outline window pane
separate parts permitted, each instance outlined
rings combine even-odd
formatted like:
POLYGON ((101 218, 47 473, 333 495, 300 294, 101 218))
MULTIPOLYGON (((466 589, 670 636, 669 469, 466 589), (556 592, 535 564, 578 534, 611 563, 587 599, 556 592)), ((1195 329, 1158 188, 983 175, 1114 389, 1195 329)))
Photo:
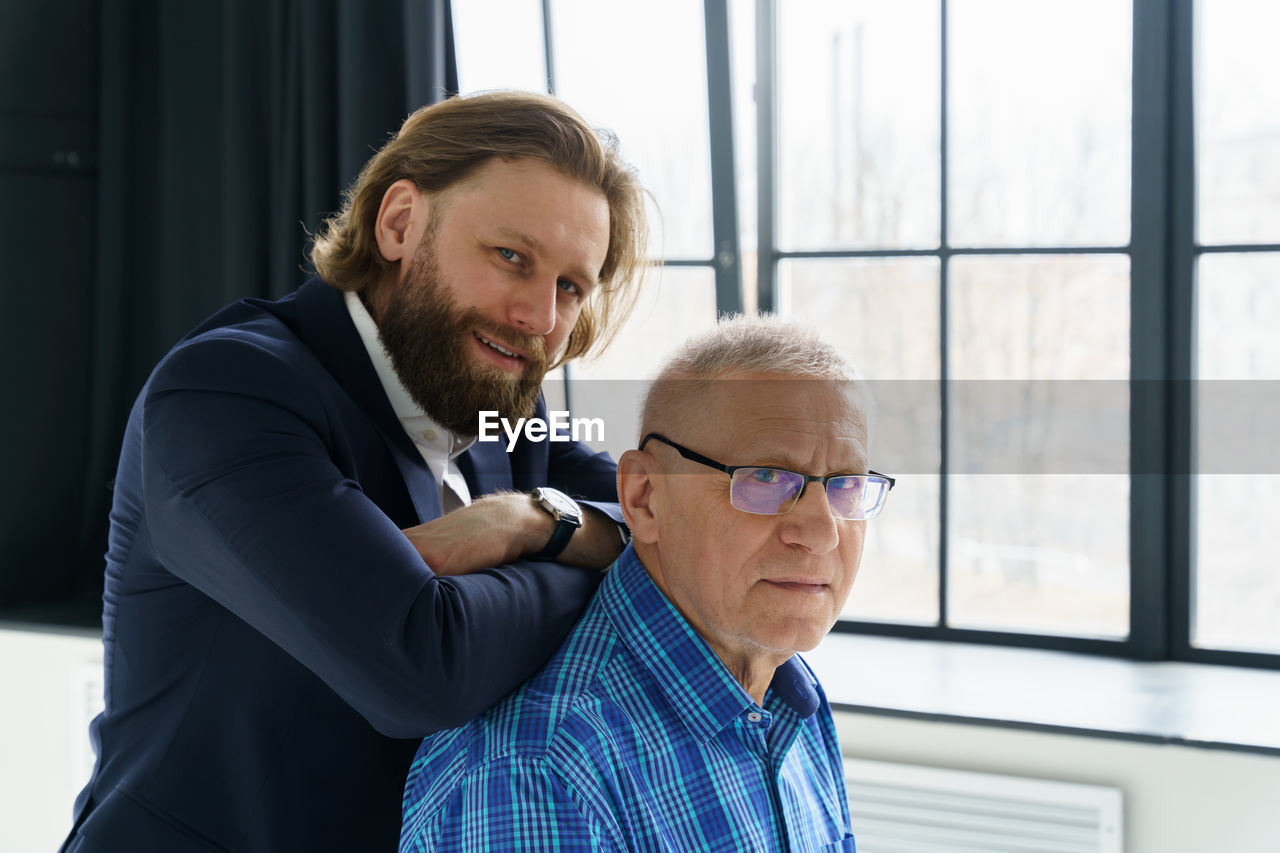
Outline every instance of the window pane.
POLYGON ((547 90, 543 42, 542 10, 540 0, 489 0, 483 3, 454 3, 451 10, 453 21, 460 90, 464 93, 503 88, 543 92, 547 90), (503 21, 503 26, 492 26, 495 20, 503 21))
POLYGON ((951 262, 950 377, 959 380, 1128 380, 1129 367, 1129 257, 1117 255, 1020 255, 956 257, 951 262))
POLYGON ((638 167, 643 184, 654 193, 661 211, 661 221, 655 218, 653 254, 667 258, 711 259, 713 251, 706 63, 702 4, 676 0, 650 0, 642 4, 601 3, 596 0, 554 0, 551 5, 557 94, 581 112, 591 123, 608 127, 620 136, 624 158, 638 167))
POLYGON ((1198 239, 1203 244, 1280 243, 1280 84, 1280 52, 1275 48, 1276 34, 1280 29, 1280 5, 1256 0, 1217 0, 1197 4, 1198 55, 1196 61, 1198 239))
POLYGON ((571 363, 571 389, 574 417, 602 418, 605 424, 605 440, 588 442, 598 450, 607 450, 616 459, 626 450, 635 447, 639 422, 640 405, 648 384, 675 349, 690 337, 715 326, 716 314, 714 272, 708 267, 669 267, 650 271, 636 308, 616 338, 599 358, 571 363))
POLYGON ((1197 278, 1197 378, 1204 380, 1280 380, 1280 254, 1270 253, 1244 254, 1205 254, 1200 257, 1197 278))
POLYGON ((1198 274, 1198 374, 1197 453, 1201 474, 1196 479, 1195 594, 1192 644, 1199 647, 1280 653, 1280 573, 1276 572, 1274 555, 1280 551, 1280 528, 1274 521, 1280 509, 1280 470, 1250 461, 1246 471, 1224 459, 1224 449, 1238 453, 1244 443, 1244 460, 1275 460, 1274 418, 1251 437, 1236 435, 1242 413, 1226 405, 1242 392, 1263 402, 1275 399, 1274 383, 1280 375, 1280 254, 1201 256, 1198 274), (1269 380, 1253 394, 1239 380, 1269 380), (1222 447, 1229 440, 1234 448, 1222 447))
POLYGON ((848 618, 926 624, 937 624, 938 606, 940 396, 939 391, 939 265, 935 258, 784 261, 778 268, 784 303, 792 317, 815 326, 824 338, 836 345, 870 384, 879 410, 872 443, 873 467, 898 479, 884 512, 869 523, 862 568, 844 616, 848 618))
POLYGON ((1275 523, 1280 504, 1280 478, 1271 474, 1239 475, 1202 474, 1196 478, 1196 542, 1192 645, 1203 648, 1280 653, 1280 583, 1274 557, 1280 547, 1280 528, 1275 523))
POLYGON ((949 4, 950 66, 948 70, 950 131, 949 241, 956 246, 1023 246, 1126 245, 1129 237, 1132 3, 1118 0, 1081 0, 1071 3, 1031 3, 1024 0, 953 0, 949 4))
POLYGON ((779 4, 778 209, 779 246, 784 249, 936 247, 939 239, 940 162, 939 3, 935 0, 900 0, 892 3, 839 0, 790 0, 779 4))
POLYGON ((949 610, 951 627, 1071 636, 1121 638, 1128 634, 1128 478, 1123 475, 1064 476, 1060 475, 954 475, 949 480, 949 610))
POLYGON ((939 264, 935 257, 916 258, 808 260, 783 260, 779 265, 780 304, 787 314, 812 325, 850 359, 861 376, 879 383, 888 380, 938 380, 940 368, 939 264))
POLYGON ((1124 637, 1128 632, 1129 578, 1128 393, 1129 309, 1128 258, 1121 256, 962 257, 953 261, 950 331, 949 469, 947 508, 950 624, 957 627, 1082 636, 1124 637))
POLYGON ((598 357, 573 363, 574 376, 583 379, 653 379, 664 361, 687 339, 697 333, 714 327, 717 320, 714 273, 710 267, 666 267, 648 269, 634 310, 612 343, 598 357))
POLYGON ((927 625, 936 625, 938 621, 939 507, 939 478, 937 474, 883 471, 898 478, 881 515, 868 522, 863 557, 854 589, 841 616, 845 619, 927 625))

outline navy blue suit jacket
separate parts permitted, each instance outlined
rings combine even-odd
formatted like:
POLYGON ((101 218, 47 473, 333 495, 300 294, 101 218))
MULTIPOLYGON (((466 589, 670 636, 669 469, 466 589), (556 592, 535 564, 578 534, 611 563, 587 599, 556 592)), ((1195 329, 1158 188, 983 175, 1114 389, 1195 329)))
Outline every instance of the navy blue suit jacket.
MULTIPOLYGON (((338 291, 315 279, 279 302, 246 300, 222 310, 177 345, 156 368, 131 412, 115 484, 104 596, 106 708, 90 732, 99 756, 92 779, 78 800, 68 851, 395 851, 404 781, 421 736, 468 720, 521 682, 552 654, 596 587, 595 573, 535 561, 452 578, 435 577, 399 529, 440 516, 432 475, 391 409, 338 291)), ((473 494, 550 485, 582 498, 615 501, 613 462, 577 443, 524 442, 508 454, 503 443, 478 443, 458 461, 473 494)))

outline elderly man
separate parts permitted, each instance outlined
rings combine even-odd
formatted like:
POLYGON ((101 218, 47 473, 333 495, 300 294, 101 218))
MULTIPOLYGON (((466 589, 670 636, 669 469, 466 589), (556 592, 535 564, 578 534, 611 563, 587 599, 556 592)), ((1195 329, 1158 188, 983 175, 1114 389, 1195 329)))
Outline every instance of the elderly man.
POLYGON ((816 646, 840 614, 859 566, 867 518, 879 513, 893 481, 868 469, 869 406, 849 367, 833 349, 802 329, 770 318, 738 318, 687 344, 656 380, 644 404, 640 448, 622 455, 618 473, 620 502, 634 537, 558 654, 521 689, 469 725, 425 739, 409 775, 400 850, 713 851, 854 850, 840 757, 829 707, 811 672, 795 652, 816 646))
POLYGON ((91 727, 99 761, 78 805, 66 851, 384 851, 396 848, 405 778, 419 740, 430 731, 459 725, 502 697, 550 658, 596 589, 601 573, 623 549, 616 504, 585 510, 563 493, 607 503, 616 500, 614 462, 573 441, 474 444, 482 410, 513 419, 546 414, 539 387, 547 368, 593 349, 625 311, 644 252, 644 192, 613 141, 555 98, 525 93, 491 93, 447 101, 415 112, 363 169, 340 212, 325 224, 311 254, 319 276, 280 301, 246 300, 224 309, 180 342, 154 370, 131 415, 116 477, 104 598, 106 709, 91 727))

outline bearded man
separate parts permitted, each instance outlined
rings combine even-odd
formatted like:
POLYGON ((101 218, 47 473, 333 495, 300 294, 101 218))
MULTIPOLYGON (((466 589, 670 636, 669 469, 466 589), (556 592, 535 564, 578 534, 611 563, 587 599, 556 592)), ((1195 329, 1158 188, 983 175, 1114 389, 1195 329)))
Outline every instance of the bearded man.
POLYGON ((79 800, 66 851, 395 850, 405 776, 422 736, 472 719, 527 677, 554 652, 623 545, 612 460, 572 441, 474 443, 481 410, 512 419, 547 415, 539 391, 546 370, 603 344, 632 301, 645 246, 644 192, 610 136, 595 132, 573 110, 546 96, 495 92, 424 107, 370 160, 312 246, 317 277, 280 301, 244 300, 219 312, 181 341, 156 367, 131 413, 115 483, 104 600, 106 710, 90 728, 98 763, 79 800))

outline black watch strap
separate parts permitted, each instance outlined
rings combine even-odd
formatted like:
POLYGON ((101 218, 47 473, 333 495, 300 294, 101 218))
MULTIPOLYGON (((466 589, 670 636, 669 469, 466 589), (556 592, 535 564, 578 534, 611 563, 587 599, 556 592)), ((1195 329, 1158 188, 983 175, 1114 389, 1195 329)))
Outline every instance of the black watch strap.
POLYGON ((528 559, 541 560, 552 560, 559 556, 567 546, 574 532, 578 526, 571 523, 565 519, 561 519, 556 522, 555 529, 550 539, 544 548, 533 554, 529 555, 528 559))
POLYGON ((534 501, 555 520, 555 526, 552 535, 546 545, 539 551, 529 555, 527 559, 552 560, 559 556, 567 546, 574 532, 582 523, 581 509, 576 502, 557 490, 542 487, 535 490, 533 494, 534 501))

